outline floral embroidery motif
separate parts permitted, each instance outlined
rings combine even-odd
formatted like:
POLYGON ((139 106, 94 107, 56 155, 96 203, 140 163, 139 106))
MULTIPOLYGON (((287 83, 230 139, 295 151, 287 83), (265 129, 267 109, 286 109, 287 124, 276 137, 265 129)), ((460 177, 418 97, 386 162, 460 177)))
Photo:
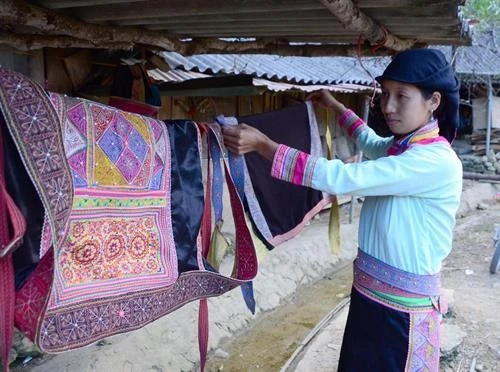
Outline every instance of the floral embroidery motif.
POLYGON ((160 240, 160 236, 151 216, 141 217, 112 219, 108 218, 102 218, 87 220, 79 220, 75 223, 71 222, 68 237, 59 258, 60 266, 67 286, 84 284, 99 280, 123 278, 139 274, 152 274, 158 271, 161 265, 157 252, 158 246, 156 242, 160 240))

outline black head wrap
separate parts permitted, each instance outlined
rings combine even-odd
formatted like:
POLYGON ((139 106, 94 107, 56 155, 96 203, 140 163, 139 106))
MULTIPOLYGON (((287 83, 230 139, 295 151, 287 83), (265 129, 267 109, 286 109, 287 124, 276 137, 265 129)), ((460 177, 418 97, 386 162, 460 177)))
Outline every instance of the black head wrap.
POLYGON ((380 83, 385 80, 393 80, 414 85, 429 92, 437 91, 441 93, 441 103, 437 115, 438 124, 440 129, 440 135, 444 137, 451 143, 455 137, 459 123, 459 82, 452 68, 441 51, 434 49, 411 49, 402 52, 396 55, 381 76, 377 76, 376 80, 380 83))

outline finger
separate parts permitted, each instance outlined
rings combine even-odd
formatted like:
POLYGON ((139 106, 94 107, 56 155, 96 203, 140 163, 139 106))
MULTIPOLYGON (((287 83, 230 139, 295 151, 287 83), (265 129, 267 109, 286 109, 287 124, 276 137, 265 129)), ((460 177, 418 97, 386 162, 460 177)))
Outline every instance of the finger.
POLYGON ((235 147, 238 146, 240 146, 239 139, 240 138, 234 137, 226 136, 228 137, 224 137, 224 143, 235 147))
POLYGON ((306 98, 306 100, 309 100, 314 102, 318 100, 317 93, 318 92, 312 92, 314 93, 310 93, 306 98))
POLYGON ((233 134, 237 132, 238 131, 234 128, 236 127, 230 127, 222 126, 221 129, 222 133, 225 134, 233 134))

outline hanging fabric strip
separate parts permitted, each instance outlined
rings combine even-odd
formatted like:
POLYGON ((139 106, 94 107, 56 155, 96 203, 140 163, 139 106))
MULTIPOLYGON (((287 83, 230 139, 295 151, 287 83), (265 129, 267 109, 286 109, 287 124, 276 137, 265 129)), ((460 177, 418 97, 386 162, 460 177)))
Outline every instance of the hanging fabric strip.
POLYGON ((210 248, 207 259, 214 268, 218 269, 223 258, 229 246, 228 242, 222 233, 223 219, 223 178, 221 164, 221 150, 215 138, 210 138, 214 136, 210 131, 207 136, 207 143, 210 150, 210 156, 212 160, 212 170, 213 172, 211 185, 212 189, 211 196, 215 221, 213 233, 212 234, 210 248))
MULTIPOLYGON (((213 250, 212 259, 219 264, 225 252, 220 252, 228 248, 224 246, 225 240, 220 230, 222 223, 222 184, 220 181, 222 177, 222 172, 220 168, 220 158, 221 154, 214 137, 209 143, 213 143, 210 147, 212 154, 211 153, 214 169, 214 181, 212 185, 215 191, 212 195, 212 200, 214 207, 214 213, 216 217, 216 224, 213 236, 214 238, 212 246, 213 250), (220 182, 220 186, 214 184, 220 182)), ((245 198, 245 162, 243 156, 239 156, 229 152, 228 154, 229 166, 234 183, 239 196, 243 201, 245 198)), ((254 295, 252 282, 248 282, 241 285, 242 295, 248 309, 254 314, 256 303, 254 295)), ((229 121, 224 120, 224 117, 218 117, 219 122, 222 126, 229 125, 234 125, 235 123, 228 124, 229 121)))
POLYGON ((15 275, 13 263, 12 253, 19 245, 26 229, 26 223, 21 213, 8 193, 6 189, 4 170, 4 142, 2 134, 0 130, 0 315, 0 349, 3 365, 3 371, 9 372, 9 360, 13 334, 14 326, 15 286, 15 275), (9 226, 12 230, 13 238, 9 229, 9 226))

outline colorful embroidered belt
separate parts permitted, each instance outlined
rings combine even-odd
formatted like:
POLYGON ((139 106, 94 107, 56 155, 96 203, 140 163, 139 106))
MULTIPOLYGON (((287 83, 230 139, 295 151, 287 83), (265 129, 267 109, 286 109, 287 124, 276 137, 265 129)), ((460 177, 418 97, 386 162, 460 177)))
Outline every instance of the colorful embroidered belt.
POLYGON ((354 274, 353 285, 359 292, 372 299, 383 304, 400 310, 413 312, 418 311, 429 311, 435 309, 442 313, 446 313, 446 306, 443 302, 441 296, 440 275, 418 275, 401 270, 387 264, 367 254, 358 249, 358 255, 355 261, 353 270, 354 274))

